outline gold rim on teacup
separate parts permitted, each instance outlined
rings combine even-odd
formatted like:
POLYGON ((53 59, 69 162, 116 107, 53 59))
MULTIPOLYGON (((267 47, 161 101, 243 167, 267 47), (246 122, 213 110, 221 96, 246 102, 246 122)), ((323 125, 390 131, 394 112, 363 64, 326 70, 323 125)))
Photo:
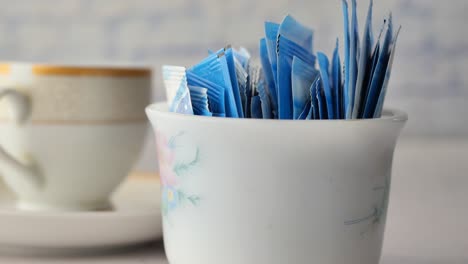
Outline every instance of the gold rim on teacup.
MULTIPOLYGON (((97 66, 78 66, 64 65, 42 64, 30 64, 24 63, 26 65, 31 65, 31 70, 34 75, 39 76, 43 75, 74 76, 111 76, 134 77, 151 77, 151 69, 144 67, 119 67, 97 66)), ((0 63, 0 75, 9 75, 12 71, 12 65, 19 64, 23 64, 23 63, 0 63)))
POLYGON ((23 101, 29 105, 30 112, 25 120, 29 123, 40 124, 111 124, 145 122, 144 106, 149 103, 151 95, 151 68, 138 66, 123 66, 69 65, 11 62, 0 62, 0 90, 3 95, 9 94, 10 103, 0 103, 0 122, 9 122, 14 119, 7 110, 11 107, 11 102, 23 101))

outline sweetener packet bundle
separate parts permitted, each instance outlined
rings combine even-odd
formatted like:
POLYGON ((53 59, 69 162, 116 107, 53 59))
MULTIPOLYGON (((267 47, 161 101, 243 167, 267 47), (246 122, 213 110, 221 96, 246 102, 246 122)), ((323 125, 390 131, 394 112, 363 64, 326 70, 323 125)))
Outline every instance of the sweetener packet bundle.
POLYGON ((329 66, 330 62, 324 53, 318 53, 319 65, 321 73, 326 102, 327 112, 328 118, 344 118, 348 119, 363 118, 376 118, 380 117, 382 107, 391 73, 392 63, 391 54, 394 54, 393 50, 397 40, 398 32, 394 38, 391 14, 388 22, 384 21, 385 35, 385 39, 380 42, 380 36, 374 45, 372 26, 372 15, 373 1, 371 0, 368 9, 366 22, 364 26, 363 42, 360 44, 358 31, 357 10, 357 4, 355 0, 351 0, 351 19, 349 19, 348 4, 347 0, 342 0, 344 24, 344 70, 342 75, 340 71, 340 60, 338 52, 338 40, 333 56, 328 74, 326 70, 329 66), (331 107, 329 98, 333 98, 333 113, 330 111, 331 107), (328 88, 331 87, 331 94, 329 97, 328 88), (326 74, 330 78, 327 82, 326 74))
POLYGON ((327 56, 324 52, 313 53, 313 31, 300 23, 290 15, 286 16, 281 23, 264 22, 265 36, 259 40, 260 67, 252 65, 250 53, 244 48, 234 49, 230 45, 211 53, 199 63, 187 70, 182 67, 167 66, 163 71, 170 109, 172 111, 219 117, 279 119, 342 119, 377 118, 381 116, 395 54, 396 44, 400 29, 395 34, 391 14, 384 22, 378 38, 374 41, 374 35, 372 29, 373 1, 370 0, 361 43, 359 33, 359 27, 357 15, 357 0, 352 0, 349 6, 347 0, 342 0, 342 7, 344 34, 342 44, 344 59, 340 58, 340 42, 337 38, 331 57, 327 56))

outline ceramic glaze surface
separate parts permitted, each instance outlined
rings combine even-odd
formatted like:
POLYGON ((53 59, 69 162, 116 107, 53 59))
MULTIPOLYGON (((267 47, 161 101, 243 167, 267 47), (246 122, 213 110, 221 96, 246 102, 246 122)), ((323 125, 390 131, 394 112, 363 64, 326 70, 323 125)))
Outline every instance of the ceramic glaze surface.
POLYGON ((3 175, 10 175, 4 179, 8 186, 13 189, 19 198, 19 206, 23 209, 73 210, 104 209, 109 207, 108 198, 117 185, 127 176, 138 156, 143 143, 147 128, 146 123, 130 123, 124 124, 82 126, 66 125, 34 125, 30 124, 20 127, 14 124, 0 124, 0 143, 8 153, 23 164, 31 164, 37 173, 37 186, 24 178, 19 171, 0 162, 3 175))
POLYGON ((173 149, 171 164, 166 164, 168 159, 160 159, 160 167, 175 170, 176 166, 170 165, 190 162, 196 149, 199 153, 196 166, 192 166, 182 177, 176 174, 177 188, 197 195, 199 199, 196 204, 184 203, 170 211, 164 218, 164 236, 167 255, 171 263, 179 264, 200 263, 231 263, 282 264, 286 263, 357 264, 377 264, 380 258, 389 192, 393 152, 399 134, 407 118, 406 114, 395 110, 385 112, 383 118, 368 120, 350 120, 299 121, 211 118, 168 113, 163 103, 147 107, 147 113, 156 131, 157 138, 170 138, 182 133, 173 149))

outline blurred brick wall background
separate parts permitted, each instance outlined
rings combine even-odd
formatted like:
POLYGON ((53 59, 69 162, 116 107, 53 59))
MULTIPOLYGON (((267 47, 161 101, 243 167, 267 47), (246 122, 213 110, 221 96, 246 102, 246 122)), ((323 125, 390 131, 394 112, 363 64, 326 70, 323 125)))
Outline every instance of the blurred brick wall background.
MULTIPOLYGON (((0 0, 0 60, 66 63, 91 63, 151 65, 155 68, 154 89, 154 99, 158 100, 164 97, 159 71, 161 64, 174 64, 191 65, 205 56, 208 49, 217 49, 228 43, 245 46, 256 56, 258 39, 263 35, 263 23, 266 19, 280 21, 287 12, 316 30, 315 49, 331 53, 337 36, 343 37, 340 0, 261 0, 257 1, 175 0, 166 1, 146 0, 18 0, 12 1, 0 0)), ((466 0, 439 1, 435 0, 376 0, 374 7, 374 31, 379 30, 384 17, 389 11, 393 11, 395 22, 404 26, 400 38, 386 105, 406 110, 410 116, 410 120, 404 132, 405 137, 468 137, 468 41, 466 25, 468 21, 465 14, 468 4, 466 0)), ((153 143, 151 137, 138 168, 144 170, 151 170, 155 168, 153 143)), ((358 0, 361 32, 369 0, 358 0)))

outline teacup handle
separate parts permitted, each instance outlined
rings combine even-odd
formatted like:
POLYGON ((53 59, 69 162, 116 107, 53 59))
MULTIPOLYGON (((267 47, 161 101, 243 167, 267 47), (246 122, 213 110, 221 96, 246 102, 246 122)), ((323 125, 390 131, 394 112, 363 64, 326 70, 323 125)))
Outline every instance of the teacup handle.
POLYGON ((17 124, 21 124, 25 122, 29 117, 31 113, 31 106, 29 98, 25 95, 18 91, 14 89, 8 88, 0 88, 0 100, 4 98, 9 98, 12 106, 12 114, 14 119, 17 124))
MULTIPOLYGON (((38 176, 37 170, 34 169, 33 166, 28 166, 17 160, 0 145, 0 165, 2 168, 2 172, 7 179, 8 177, 8 172, 13 171, 17 172, 18 174, 22 176, 22 179, 13 179, 16 181, 21 181, 25 184, 29 184, 32 188, 39 186, 40 180, 38 176)), ((8 88, 0 88, 0 100, 4 98, 9 99, 11 112, 15 121, 17 125, 21 125, 25 123, 29 118, 31 114, 31 104, 29 98, 25 95, 18 91, 14 89, 8 88)))

